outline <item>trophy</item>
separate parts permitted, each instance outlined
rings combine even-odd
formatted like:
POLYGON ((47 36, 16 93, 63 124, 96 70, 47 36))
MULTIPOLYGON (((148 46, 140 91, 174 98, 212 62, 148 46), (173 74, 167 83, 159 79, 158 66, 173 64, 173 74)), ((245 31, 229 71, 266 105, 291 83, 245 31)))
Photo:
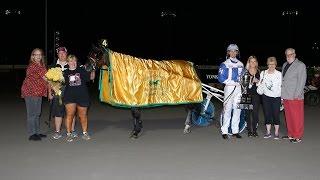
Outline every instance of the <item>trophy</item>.
POLYGON ((247 70, 242 77, 240 82, 242 89, 242 93, 241 97, 240 102, 238 105, 238 108, 241 109, 253 109, 252 101, 252 97, 249 93, 248 95, 248 90, 250 82, 250 76, 247 70))

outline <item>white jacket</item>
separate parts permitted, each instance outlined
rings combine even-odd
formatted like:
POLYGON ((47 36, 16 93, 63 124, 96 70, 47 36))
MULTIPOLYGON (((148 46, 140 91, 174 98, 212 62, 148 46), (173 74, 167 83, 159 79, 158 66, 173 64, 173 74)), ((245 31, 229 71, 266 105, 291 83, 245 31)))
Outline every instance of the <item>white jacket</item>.
POLYGON ((256 85, 261 86, 263 86, 264 92, 263 94, 269 97, 281 97, 281 90, 282 78, 282 74, 280 71, 276 70, 271 74, 268 73, 268 70, 267 70, 260 72, 260 82, 256 85))

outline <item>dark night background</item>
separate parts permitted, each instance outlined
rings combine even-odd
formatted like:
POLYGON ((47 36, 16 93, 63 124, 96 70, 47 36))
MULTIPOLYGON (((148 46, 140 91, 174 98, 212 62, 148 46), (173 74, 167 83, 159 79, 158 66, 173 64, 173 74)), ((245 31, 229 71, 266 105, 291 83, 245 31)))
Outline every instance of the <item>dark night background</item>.
POLYGON ((89 1, 47 1, 47 19, 45 15, 45 1, 32 1, 25 3, 10 1, 5 4, 3 0, 0 7, 1 33, 1 57, 0 64, 27 64, 31 50, 37 47, 45 49, 46 39, 45 22, 47 22, 47 50, 48 63, 52 62, 54 55, 53 50, 56 42, 54 35, 56 31, 60 32, 59 43, 67 48, 69 52, 76 55, 84 62, 92 44, 101 38, 107 38, 112 50, 144 58, 163 59, 185 59, 200 64, 218 65, 224 59, 226 47, 230 43, 237 43, 240 49, 241 59, 244 63, 250 55, 256 55, 261 65, 265 65, 267 56, 276 56, 280 64, 284 63, 284 51, 288 46, 296 49, 298 57, 308 65, 320 65, 319 48, 319 20, 320 14, 314 1, 270 1, 255 1, 251 2, 229 1, 218 2, 202 3, 196 1, 192 3, 157 3, 153 1, 147 4, 138 4, 122 2, 113 3, 109 1, 101 1, 91 0, 89 1), (5 14, 6 9, 13 11, 21 10, 21 14, 5 14), (298 12, 298 14, 283 14, 283 12, 298 12))

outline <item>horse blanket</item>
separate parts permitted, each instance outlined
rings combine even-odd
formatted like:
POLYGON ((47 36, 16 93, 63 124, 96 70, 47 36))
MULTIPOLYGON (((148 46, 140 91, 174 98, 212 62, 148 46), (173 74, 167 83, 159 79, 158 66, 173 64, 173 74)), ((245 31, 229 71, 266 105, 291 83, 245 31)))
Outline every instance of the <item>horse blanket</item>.
POLYGON ((203 101, 201 82, 196 72, 192 62, 181 60, 155 60, 138 58, 109 50, 105 52, 108 59, 108 65, 103 66, 100 71, 100 78, 99 82, 100 96, 99 94, 100 101, 107 103, 113 106, 130 108, 133 107, 150 107, 166 105, 173 105, 195 103, 199 103, 203 101))

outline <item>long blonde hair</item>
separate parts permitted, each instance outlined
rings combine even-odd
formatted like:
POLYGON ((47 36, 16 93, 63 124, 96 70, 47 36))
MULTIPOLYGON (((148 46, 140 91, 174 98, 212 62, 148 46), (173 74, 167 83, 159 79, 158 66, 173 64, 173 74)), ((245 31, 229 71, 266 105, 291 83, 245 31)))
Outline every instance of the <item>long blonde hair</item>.
POLYGON ((252 55, 250 56, 249 57, 246 64, 246 69, 249 70, 250 66, 250 62, 253 58, 255 60, 256 64, 255 69, 256 67, 257 72, 259 68, 258 67, 258 61, 256 56, 252 55))
POLYGON ((42 66, 46 66, 45 56, 44 55, 44 51, 43 50, 39 48, 34 48, 36 49, 33 49, 30 55, 29 64, 33 63, 34 61, 34 60, 33 56, 36 51, 39 51, 41 55, 41 59, 40 63, 42 66))

